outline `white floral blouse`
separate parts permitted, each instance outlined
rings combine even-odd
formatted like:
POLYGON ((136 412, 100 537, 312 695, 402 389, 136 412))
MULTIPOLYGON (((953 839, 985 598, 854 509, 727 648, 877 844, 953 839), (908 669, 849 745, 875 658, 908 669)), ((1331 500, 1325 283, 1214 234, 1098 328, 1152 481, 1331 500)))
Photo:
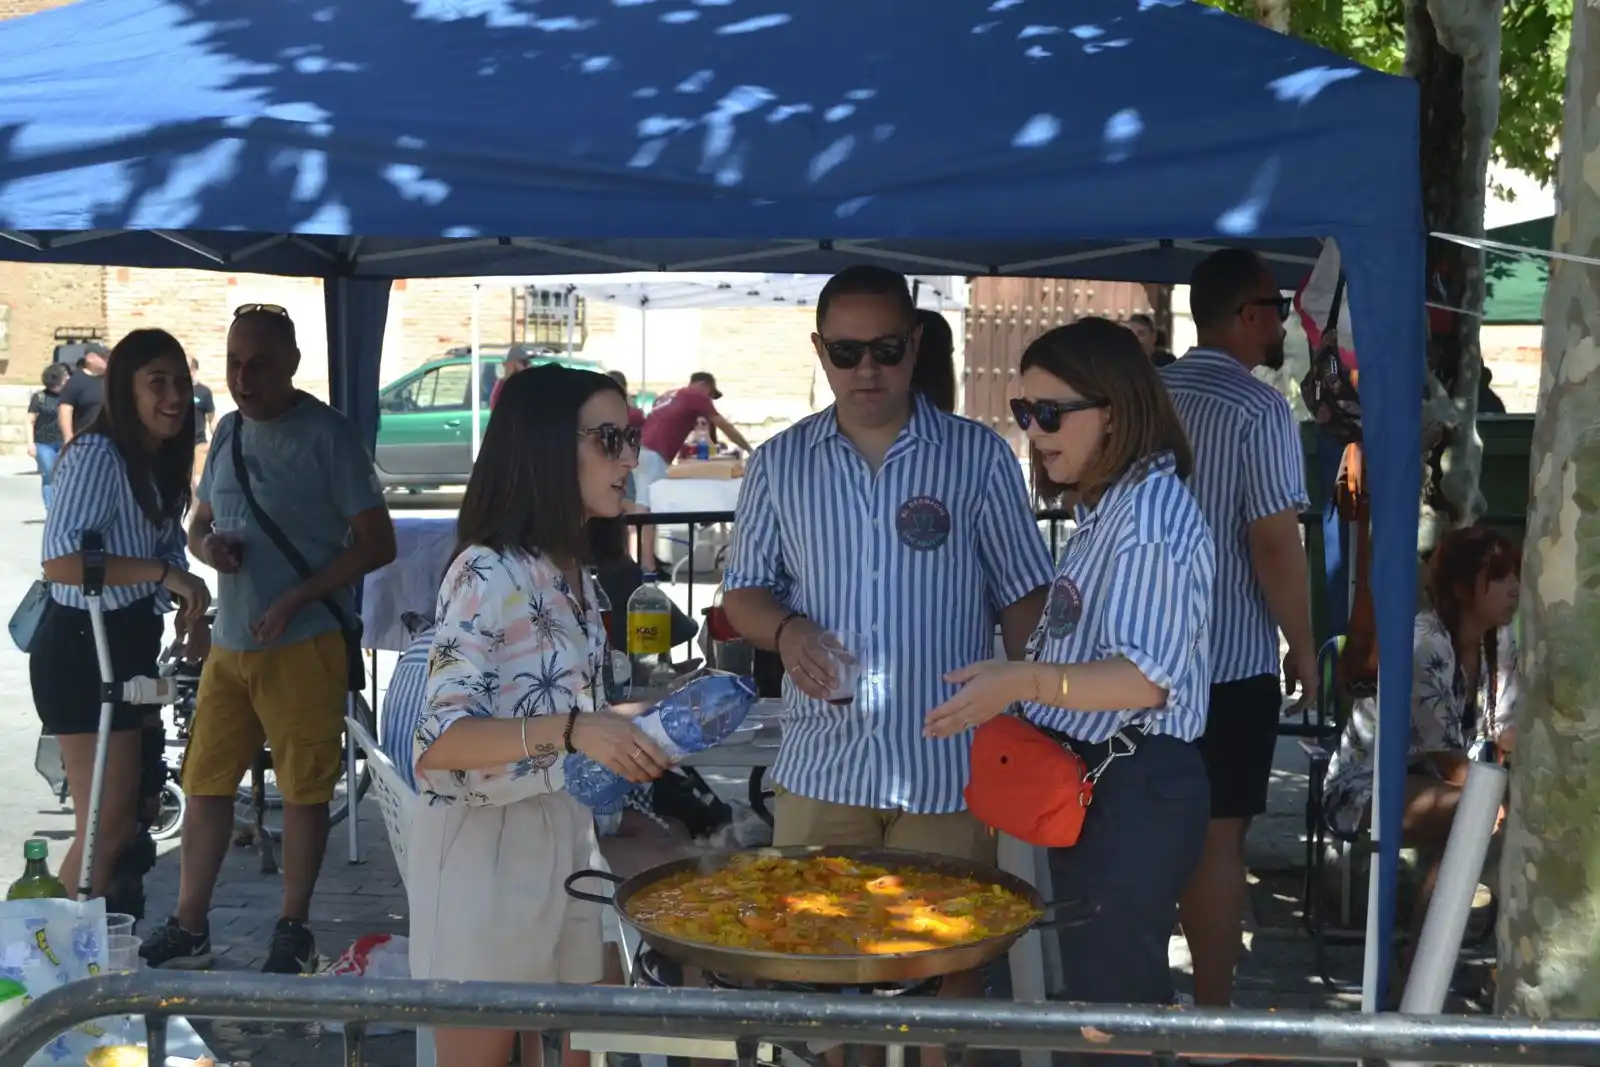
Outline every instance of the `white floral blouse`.
MULTIPOLYGON (((1407 761, 1415 773, 1433 774, 1432 766, 1422 758, 1435 752, 1469 753, 1480 741, 1495 740, 1515 722, 1521 701, 1514 627, 1506 626, 1499 629, 1494 672, 1484 662, 1477 694, 1469 705, 1466 676, 1458 663, 1447 627, 1435 613, 1425 610, 1414 621, 1411 727, 1407 761)), ((1337 834, 1352 836, 1358 833, 1372 799, 1374 777, 1373 762, 1377 724, 1377 697, 1365 694, 1354 701, 1336 753, 1331 758, 1324 781, 1326 823, 1337 834)))
MULTIPOLYGON (((582 608, 560 569, 544 557, 517 552, 504 555, 482 546, 471 546, 452 563, 441 585, 425 695, 426 707, 413 739, 413 765, 455 723, 470 716, 512 718, 594 711, 602 698, 602 666, 606 653, 605 629, 596 601, 592 578, 585 573, 582 608)), ((475 806, 502 806, 563 789, 562 753, 550 751, 493 771, 416 770, 418 786, 429 804, 464 803, 475 806)))

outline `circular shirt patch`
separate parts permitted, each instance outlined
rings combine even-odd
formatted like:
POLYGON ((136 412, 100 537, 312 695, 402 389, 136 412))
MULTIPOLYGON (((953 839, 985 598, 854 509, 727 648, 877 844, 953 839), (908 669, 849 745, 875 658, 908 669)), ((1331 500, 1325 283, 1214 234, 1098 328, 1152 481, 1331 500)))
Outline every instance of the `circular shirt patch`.
POLYGON ((897 514, 896 529, 903 544, 916 551, 931 551, 945 545, 951 531, 951 516, 945 504, 930 496, 923 495, 910 498, 902 504, 897 514))
POLYGON ((1052 585, 1046 610, 1046 627, 1049 637, 1053 639, 1064 638, 1073 632, 1081 618, 1083 607, 1080 590, 1069 578, 1059 578, 1052 585))

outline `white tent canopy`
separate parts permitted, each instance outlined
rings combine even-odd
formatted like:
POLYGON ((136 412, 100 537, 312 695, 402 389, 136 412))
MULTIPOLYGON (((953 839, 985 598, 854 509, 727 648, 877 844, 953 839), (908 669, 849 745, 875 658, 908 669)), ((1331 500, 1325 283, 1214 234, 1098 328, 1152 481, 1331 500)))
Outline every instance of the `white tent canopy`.
MULTIPOLYGON (((480 381, 480 296, 485 289, 526 288, 568 293, 588 300, 639 309, 642 315, 650 311, 697 309, 813 306, 830 275, 742 273, 632 272, 607 274, 483 277, 475 280, 473 311, 471 380, 480 381)), ((918 306, 938 311, 964 309, 966 293, 965 279, 960 276, 914 276, 908 277, 918 306)), ((480 443, 479 392, 472 390, 472 454, 475 460, 480 443)), ((642 381, 647 358, 648 329, 641 330, 640 368, 642 381)))
MULTIPOLYGON (((632 272, 609 274, 502 277, 477 279, 483 288, 524 287, 570 292, 585 299, 648 310, 773 307, 811 307, 830 276, 810 274, 632 272)), ((936 310, 958 310, 964 305, 965 284, 961 276, 910 276, 919 306, 936 310)))

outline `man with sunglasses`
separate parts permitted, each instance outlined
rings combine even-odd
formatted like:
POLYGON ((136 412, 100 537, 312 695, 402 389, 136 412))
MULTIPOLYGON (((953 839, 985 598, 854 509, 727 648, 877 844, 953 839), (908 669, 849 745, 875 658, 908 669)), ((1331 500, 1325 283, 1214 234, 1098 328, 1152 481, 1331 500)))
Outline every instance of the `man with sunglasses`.
POLYGON ((1300 536, 1299 513, 1308 506, 1300 434, 1284 396, 1251 373, 1256 367, 1281 368, 1284 360, 1284 325, 1291 307, 1264 261, 1249 249, 1223 249, 1209 256, 1193 271, 1190 300, 1199 344, 1161 372, 1193 446, 1195 466, 1189 484, 1211 528, 1217 554, 1212 625, 1212 677, 1206 730, 1199 743, 1211 783, 1211 815, 1203 859, 1180 902, 1180 915, 1193 960, 1196 1002, 1220 1008, 1230 1004, 1246 891, 1243 845, 1252 818, 1264 812, 1284 697, 1279 685, 1279 630, 1287 638, 1288 652, 1280 664, 1288 692, 1299 688, 1301 704, 1314 699, 1317 690, 1316 653, 1310 619, 1306 557, 1300 536))
POLYGON ((327 843, 330 801, 342 771, 345 703, 359 631, 352 586, 396 557, 395 533, 364 441, 346 417, 293 384, 300 358, 293 321, 278 305, 247 304, 237 309, 227 337, 226 383, 239 411, 220 420, 190 516, 189 551, 219 573, 215 632, 200 682, 193 730, 184 762, 183 785, 187 798, 177 912, 147 937, 139 952, 149 966, 196 970, 212 963, 207 912, 232 837, 236 790, 264 743, 269 746, 283 809, 283 905, 261 968, 270 974, 307 972, 316 958, 308 911, 327 843))
POLYGON ((738 505, 735 539, 724 581, 724 607, 731 624, 756 646, 778 652, 785 667, 783 740, 773 768, 775 844, 891 847, 994 863, 996 839, 966 811, 962 792, 969 778, 969 734, 940 740, 924 736, 924 716, 956 692, 945 676, 970 663, 994 658, 997 621, 1009 656, 1019 658, 1041 611, 1053 567, 1029 503, 1018 459, 1003 439, 980 423, 942 412, 912 387, 920 330, 905 277, 880 267, 857 265, 833 277, 819 295, 813 345, 836 401, 765 443, 750 460, 738 505), (835 691, 834 665, 820 643, 825 630, 842 634, 860 675, 847 703, 835 691))

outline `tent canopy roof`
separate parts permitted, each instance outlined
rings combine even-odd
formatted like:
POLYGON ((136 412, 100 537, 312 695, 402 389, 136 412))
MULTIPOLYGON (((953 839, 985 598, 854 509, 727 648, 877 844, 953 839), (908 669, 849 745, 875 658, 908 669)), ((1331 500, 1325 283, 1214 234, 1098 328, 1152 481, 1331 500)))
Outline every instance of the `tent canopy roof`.
MULTIPOLYGON (((1413 212, 1385 191, 1415 164, 1415 86, 1186 0, 1078 0, 1067 8, 1022 0, 942 0, 930 8, 891 0, 566 0, 558 6, 527 0, 273 0, 83 0, 65 8, 0 24, 0 229, 9 258, 372 278, 640 270, 765 270, 818 274, 870 257, 907 270, 1181 280, 1206 249, 1186 242, 1322 237, 1342 228, 1409 226, 1413 212)), ((1316 247, 1292 240, 1272 245, 1288 279, 1302 276, 1316 247)))
MULTIPOLYGON (((661 274, 633 273, 514 277, 476 279, 485 288, 505 286, 569 291, 589 300, 646 310, 706 309, 711 308, 812 307, 830 276, 817 274, 767 274, 746 272, 661 274)), ((957 310, 963 305, 953 277, 914 275, 909 278, 921 307, 957 310)))

